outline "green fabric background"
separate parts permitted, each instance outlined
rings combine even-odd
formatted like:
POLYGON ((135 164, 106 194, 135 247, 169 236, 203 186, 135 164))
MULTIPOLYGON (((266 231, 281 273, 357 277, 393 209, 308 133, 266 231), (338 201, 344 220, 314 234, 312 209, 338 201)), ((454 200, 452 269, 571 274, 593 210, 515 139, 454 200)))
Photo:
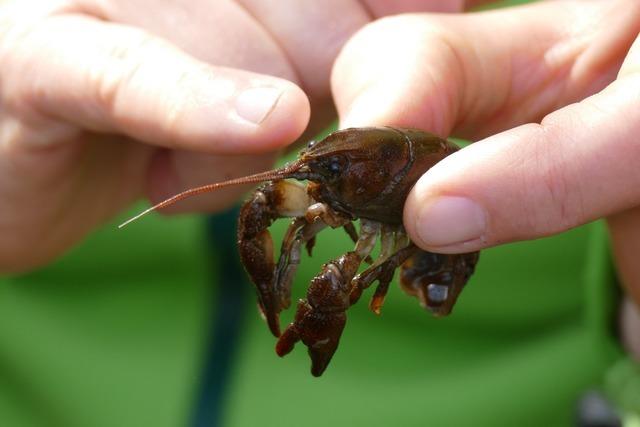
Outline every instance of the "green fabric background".
POLYGON ((195 382, 199 373, 208 306, 207 265, 213 257, 206 253, 199 221, 193 218, 161 220, 152 217, 120 232, 112 223, 54 265, 25 276, 0 281, 0 426, 183 426, 192 404, 195 382))
MULTIPOLYGON (((363 303, 352 308, 341 346, 323 378, 311 378, 305 348, 300 346, 282 360, 273 353, 274 341, 251 303, 229 394, 225 426, 264 426, 389 425, 398 421, 403 425, 569 425, 576 397, 582 390, 601 381, 604 370, 618 355, 610 333, 610 302, 614 291, 603 226, 594 224, 556 237, 483 251, 478 269, 450 318, 433 319, 394 285, 380 317, 371 314, 363 303)), ((104 228, 59 262, 40 271, 21 277, 4 279, 0 285, 0 426, 178 426, 186 423, 199 373, 209 301, 208 266, 217 258, 205 250, 200 220, 150 217, 123 230, 115 230, 115 223, 104 228)), ((322 233, 314 258, 305 259, 295 287, 299 296, 322 262, 348 249, 350 244, 339 230, 322 233)), ((276 237, 282 233, 284 222, 275 227, 276 237)))

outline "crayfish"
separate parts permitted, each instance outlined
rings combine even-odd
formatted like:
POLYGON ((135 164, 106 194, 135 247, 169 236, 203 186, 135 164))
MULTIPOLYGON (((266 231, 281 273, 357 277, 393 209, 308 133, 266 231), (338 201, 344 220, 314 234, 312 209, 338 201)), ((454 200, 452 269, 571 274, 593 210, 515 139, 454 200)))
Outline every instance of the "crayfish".
POLYGON ((422 306, 437 316, 444 316, 450 313, 461 291, 474 271, 480 252, 451 255, 433 253, 422 250, 410 241, 402 225, 403 206, 409 192, 419 177, 435 164, 458 149, 453 143, 420 130, 388 127, 340 129, 319 141, 311 141, 297 159, 281 168, 249 176, 187 190, 150 208, 122 225, 134 220, 152 210, 167 206, 185 198, 231 185, 264 182, 241 207, 238 228, 238 243, 241 260, 257 291, 258 305, 273 335, 277 338, 276 353, 281 356, 288 354, 299 340, 306 344, 312 362, 311 373, 318 377, 324 372, 336 350, 347 319, 346 312, 374 282, 378 282, 369 306, 378 315, 395 271, 400 266, 400 286, 408 294, 417 298, 422 306), (356 244, 353 250, 323 265, 322 270, 312 280, 305 299, 299 300, 294 320, 281 334, 279 313, 291 305, 291 287, 304 247, 310 255, 317 235, 325 227, 343 228, 356 244), (268 228, 275 220, 284 217, 294 218, 284 236, 278 262, 274 262, 274 247, 268 228), (375 262, 370 258, 378 236, 380 236, 380 252, 375 262), (357 219, 361 220, 359 235, 352 222, 357 219), (359 272, 362 263, 371 264, 359 272), (309 181, 306 186, 297 181, 309 181))

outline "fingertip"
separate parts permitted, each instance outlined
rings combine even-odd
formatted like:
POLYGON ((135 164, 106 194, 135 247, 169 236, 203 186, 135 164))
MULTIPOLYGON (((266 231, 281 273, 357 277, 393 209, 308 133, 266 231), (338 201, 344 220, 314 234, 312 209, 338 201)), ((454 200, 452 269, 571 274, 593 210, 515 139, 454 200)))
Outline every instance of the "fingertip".
POLYGON ((448 136, 451 128, 451 122, 450 107, 435 100, 429 106, 420 98, 413 95, 412 83, 402 84, 401 80, 391 84, 378 84, 369 86, 354 98, 348 107, 343 109, 340 115, 340 128, 371 126, 394 126, 404 128, 411 128, 422 129, 443 137, 448 136))
POLYGON ((486 236, 488 217, 486 210, 474 200, 466 196, 441 194, 429 192, 422 192, 418 190, 410 194, 405 205, 404 216, 404 224, 411 240, 420 247, 431 252, 442 253, 464 253, 474 251, 486 246, 487 240, 486 236))
POLYGON ((420 177, 410 192, 405 203, 403 221, 408 234, 414 243, 425 250, 438 253, 467 253, 497 244, 495 237, 494 221, 495 185, 488 185, 492 178, 499 179, 493 171, 496 169, 492 156, 499 147, 478 142, 455 152, 434 165, 420 177))
POLYGON ((389 116, 386 105, 382 105, 381 100, 384 99, 388 102, 392 101, 379 92, 382 92, 371 87, 363 91, 349 103, 350 104, 339 109, 340 121, 340 128, 360 127, 365 126, 388 125, 394 124, 400 127, 400 123, 392 123, 394 117, 389 116))
POLYGON ((228 94, 213 93, 220 82, 214 82, 208 87, 203 88, 194 100, 188 100, 179 119, 172 123, 172 127, 177 130, 176 144, 183 148, 219 154, 257 154, 276 150, 293 142, 302 134, 308 123, 310 116, 310 105, 306 94, 296 85, 288 81, 272 77, 255 75, 237 70, 230 70, 225 77, 217 77, 227 79, 230 89, 228 94), (210 96, 205 96, 206 92, 211 92, 210 96))
POLYGON ((440 135, 447 135, 453 126, 457 114, 461 83, 457 64, 437 22, 428 15, 402 15, 378 20, 364 27, 347 43, 336 60, 332 73, 331 85, 342 128, 367 125, 391 125, 424 129, 440 135), (438 61, 429 60, 436 57, 438 61))
POLYGON ((309 99, 302 89, 293 83, 282 80, 280 86, 280 93, 276 103, 273 107, 257 126, 256 131, 256 135, 258 152, 269 151, 273 151, 284 147, 295 141, 302 135, 308 124, 310 119, 311 109, 309 99))

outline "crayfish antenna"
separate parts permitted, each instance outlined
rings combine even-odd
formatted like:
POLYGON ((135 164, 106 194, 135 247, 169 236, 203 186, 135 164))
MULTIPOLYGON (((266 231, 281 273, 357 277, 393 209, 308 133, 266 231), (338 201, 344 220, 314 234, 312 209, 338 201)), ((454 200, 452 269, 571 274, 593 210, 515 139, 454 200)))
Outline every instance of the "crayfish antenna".
POLYGON ((147 209, 131 218, 130 218, 118 226, 119 229, 124 227, 130 223, 136 220, 152 211, 158 208, 157 204, 147 209))
POLYGON ((218 183, 209 184, 187 190, 177 194, 145 210, 124 222, 117 227, 120 229, 153 211, 172 205, 186 198, 214 191, 224 187, 252 183, 257 183, 272 180, 277 180, 289 178, 294 174, 299 171, 304 164, 301 160, 298 160, 278 169, 263 172, 218 183))

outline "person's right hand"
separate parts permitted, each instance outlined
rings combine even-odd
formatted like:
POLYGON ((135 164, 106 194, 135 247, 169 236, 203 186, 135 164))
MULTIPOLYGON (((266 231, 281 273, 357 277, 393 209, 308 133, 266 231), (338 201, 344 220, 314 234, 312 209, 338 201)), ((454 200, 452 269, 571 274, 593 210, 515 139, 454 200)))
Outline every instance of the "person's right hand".
POLYGON ((364 28, 347 44, 336 62, 333 78, 334 91, 343 126, 382 124, 427 129, 442 136, 455 135, 478 141, 448 157, 427 171, 416 183, 405 203, 404 224, 412 240, 423 249, 441 253, 463 253, 516 241, 534 239, 559 233, 599 218, 608 218, 619 273, 630 294, 640 307, 640 187, 638 160, 640 156, 640 4, 637 0, 547 1, 496 11, 464 15, 411 14, 379 21, 364 28))
MULTIPOLYGON (((299 138, 309 121, 310 101, 314 112, 309 133, 326 126, 334 116, 328 81, 333 60, 345 41, 359 28, 377 16, 406 11, 459 11, 466 5, 464 0, 407 0, 390 4, 384 0, 281 1, 245 0, 241 1, 47 0, 11 0, 0 3, 0 273, 23 271, 50 261, 134 200, 146 194, 154 203, 188 187, 244 175, 270 167, 275 151, 299 138)), ((243 189, 236 188, 182 203, 173 210, 217 210, 232 203, 243 189)))

